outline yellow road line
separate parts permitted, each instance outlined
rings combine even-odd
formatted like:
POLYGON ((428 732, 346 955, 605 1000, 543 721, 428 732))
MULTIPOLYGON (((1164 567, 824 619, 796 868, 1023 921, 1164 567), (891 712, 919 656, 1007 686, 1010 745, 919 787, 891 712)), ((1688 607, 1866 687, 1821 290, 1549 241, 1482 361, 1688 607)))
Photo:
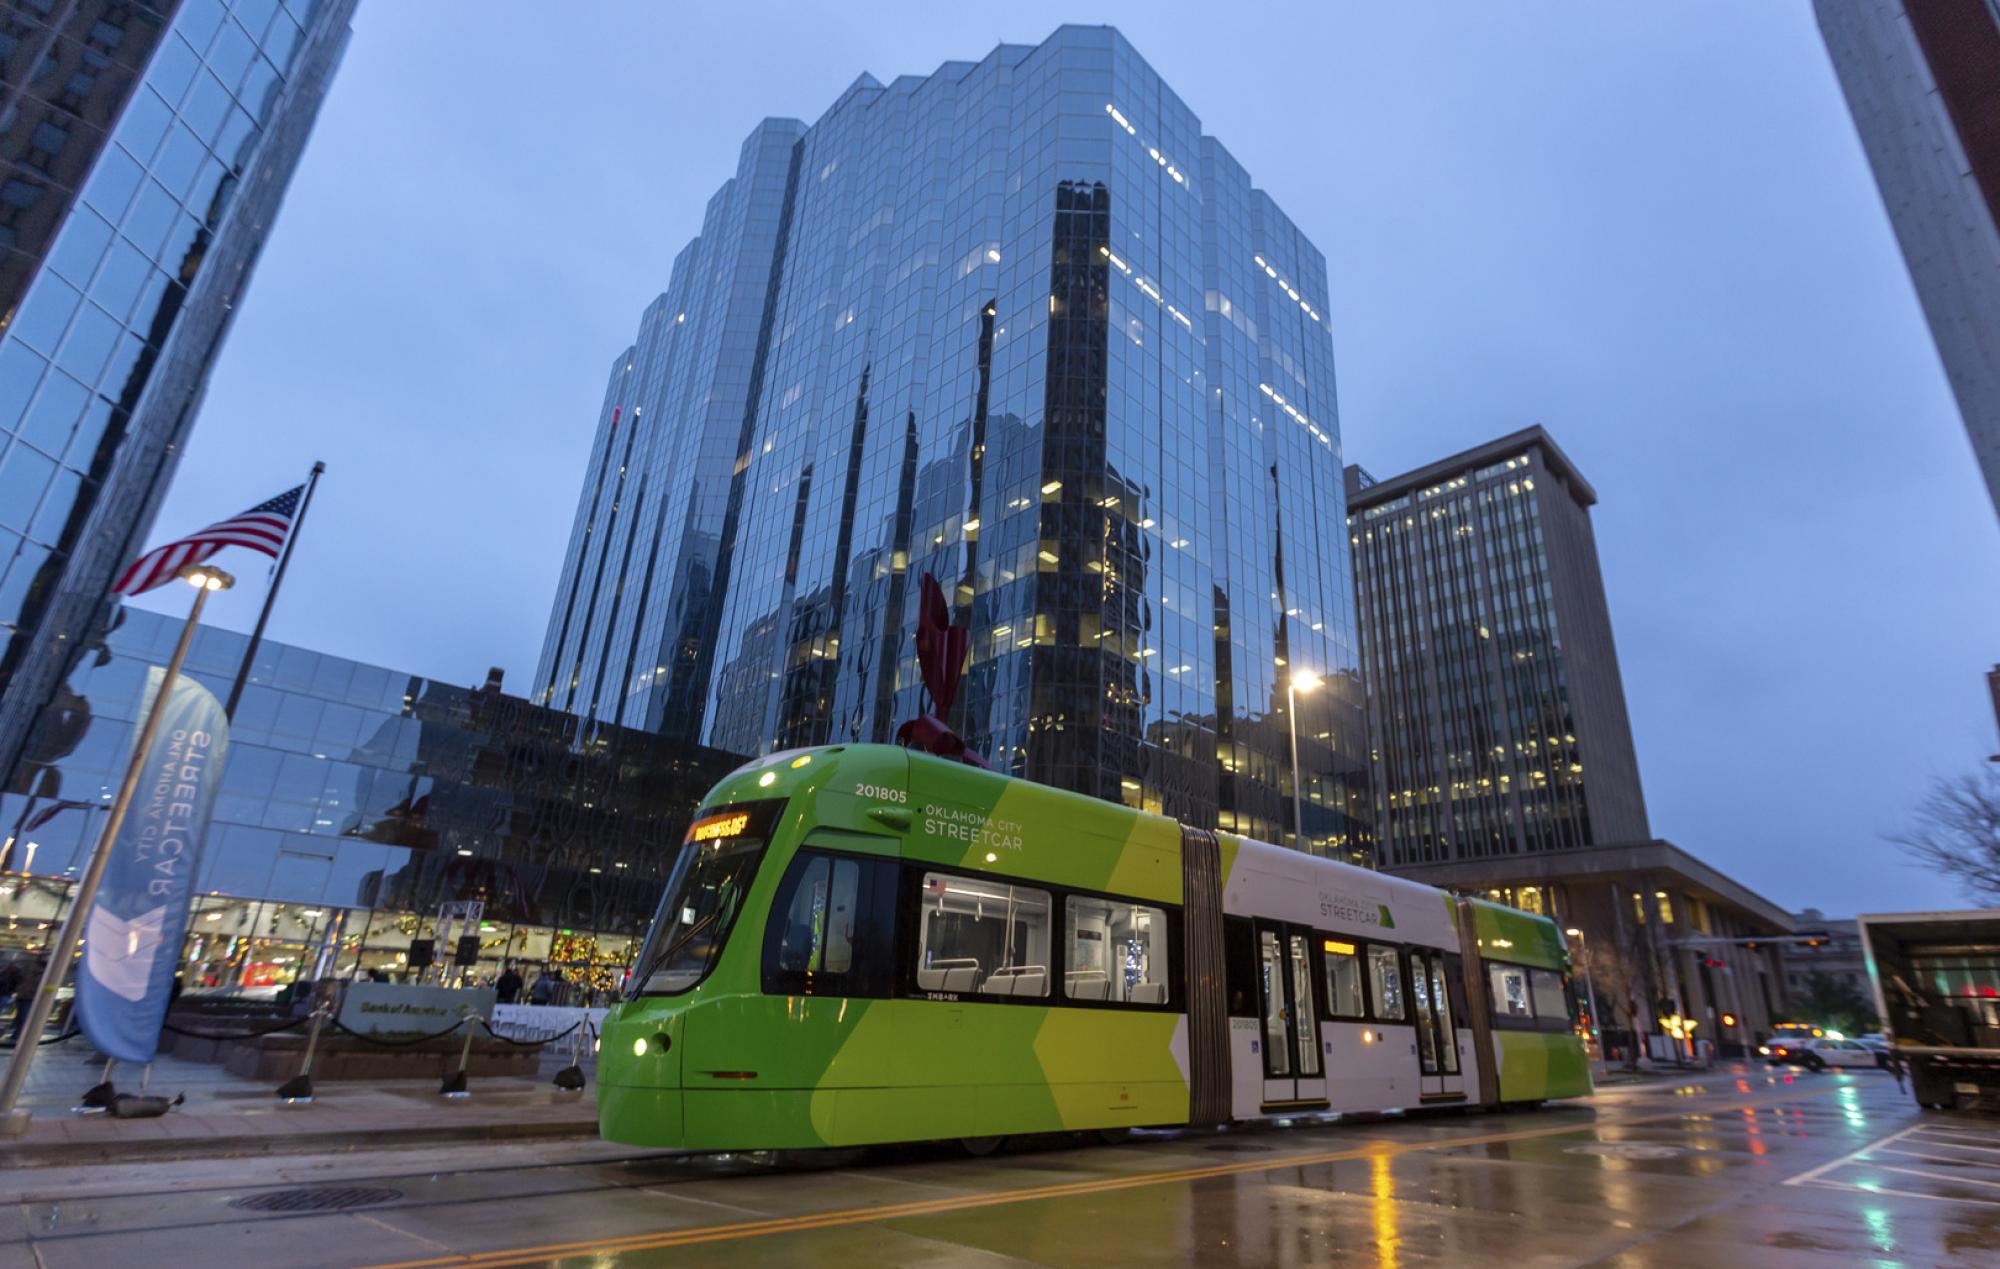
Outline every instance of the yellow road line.
MULTIPOLYGON (((995 1206, 1318 1165, 1373 1156, 1391 1156, 1420 1151, 1504 1143, 1603 1128, 1642 1124, 1712 1113, 1720 1107, 1685 1106, 1651 1114, 1422 1141, 1375 1141, 1339 1150, 1008 1190, 992 1191, 905 1203, 852 1209, 482 1253, 463 1253, 377 1265, 369 1269, 439 1269, 474 1266, 493 1269, 571 1256, 662 1249, 969 1210, 995 1206)), ((1824 1096, 1840 1091, 1840 1086, 1732 1101, 1726 1110, 1824 1096)))

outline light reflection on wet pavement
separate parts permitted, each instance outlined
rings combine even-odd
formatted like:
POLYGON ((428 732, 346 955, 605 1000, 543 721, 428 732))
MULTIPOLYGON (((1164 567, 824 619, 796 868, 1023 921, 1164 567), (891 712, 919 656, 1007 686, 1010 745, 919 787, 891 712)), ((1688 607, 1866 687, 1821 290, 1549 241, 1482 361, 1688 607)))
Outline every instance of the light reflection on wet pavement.
POLYGON ((821 1167, 778 1169, 757 1158, 634 1156, 605 1146, 364 1155, 285 1168, 264 1160, 126 1169, 117 1196, 14 1203, 0 1211, 0 1265, 103 1266, 199 1262, 277 1265, 765 1265, 1163 1265, 1454 1264, 1675 1266, 2000 1265, 2000 1120, 1920 1113, 1884 1072, 1779 1073, 1741 1069, 1612 1087, 1589 1100, 1515 1114, 1414 1117, 1213 1135, 1152 1135, 1105 1147, 1024 1143, 990 1159, 966 1159, 940 1148, 905 1148, 821 1167), (348 1212, 264 1215, 229 1205, 298 1179, 395 1190, 399 1196, 348 1212))

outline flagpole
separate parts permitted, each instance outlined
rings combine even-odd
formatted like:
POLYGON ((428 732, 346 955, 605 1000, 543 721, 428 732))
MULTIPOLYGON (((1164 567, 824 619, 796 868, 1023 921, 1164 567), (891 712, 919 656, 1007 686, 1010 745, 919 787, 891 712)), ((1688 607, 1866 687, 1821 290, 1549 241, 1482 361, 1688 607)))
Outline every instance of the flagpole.
POLYGON ((27 1017, 20 1027, 12 1060, 0 1085, 0 1131, 9 1136, 21 1136, 29 1126, 29 1113, 15 1108, 57 996, 82 937, 87 914, 110 858, 112 847, 131 804, 210 590, 226 588, 230 580, 217 569, 190 570, 186 577, 196 588, 196 597, 135 745, 116 799, 84 873, 73 892, 73 903, 51 947, 27 1017))
POLYGON ((276 598, 283 581, 296 539, 305 519, 318 479, 325 469, 324 461, 316 461, 313 466, 296 516, 292 519, 272 582, 249 640, 248 646, 224 706, 224 713, 231 721, 244 689, 276 598))

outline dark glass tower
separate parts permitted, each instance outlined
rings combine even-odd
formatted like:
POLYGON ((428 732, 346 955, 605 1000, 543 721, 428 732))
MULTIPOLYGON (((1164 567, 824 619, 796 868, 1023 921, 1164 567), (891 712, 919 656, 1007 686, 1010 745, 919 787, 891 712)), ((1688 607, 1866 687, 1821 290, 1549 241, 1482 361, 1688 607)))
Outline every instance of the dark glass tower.
POLYGON ((1366 778, 1323 257, 1115 30, 1066 26, 1037 47, 1012 46, 885 85, 864 75, 815 124, 770 120, 755 133, 630 349, 614 361, 535 689, 545 703, 742 752, 831 741, 886 740, 919 706, 912 632, 919 575, 936 574, 974 640, 953 726, 1003 770, 1273 840, 1294 842, 1288 674, 1310 669, 1325 685, 1297 697, 1304 846, 1327 853, 1365 853, 1366 778))
POLYGON ((1380 864, 1397 871, 1650 840, 1649 831, 1589 513, 1596 494, 1542 429, 1536 426, 1381 482, 1350 467, 1348 532, 1356 563, 1380 864))
POLYGON ((354 0, 8 0, 0 10, 0 513, 0 774, 14 772, 31 719, 59 690, 72 655, 104 612, 107 585, 146 532, 200 403, 208 375, 345 45, 354 0))

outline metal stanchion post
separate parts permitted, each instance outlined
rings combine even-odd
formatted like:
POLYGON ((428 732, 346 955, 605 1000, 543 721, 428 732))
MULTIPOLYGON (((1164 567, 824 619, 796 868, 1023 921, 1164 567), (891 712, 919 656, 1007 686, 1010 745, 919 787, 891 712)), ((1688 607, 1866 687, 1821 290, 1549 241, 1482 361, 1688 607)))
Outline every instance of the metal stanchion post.
POLYGON ((440 1090, 441 1095, 450 1098, 465 1098, 469 1096, 467 1085, 467 1069, 473 1036, 473 1021, 477 1016, 469 1006, 463 1008, 462 1024, 465 1028, 466 1033, 457 1070, 444 1076, 440 1090))
POLYGON ((314 1092, 310 1071, 322 1025, 332 1009, 330 1002, 321 1001, 314 1009, 306 1047, 298 1073, 275 1090, 275 1095, 290 1105, 310 1104, 314 1099, 314 1092))
POLYGON ((570 1064, 556 1073, 553 1079, 555 1086, 565 1091, 579 1091, 585 1087, 586 1081, 580 1066, 580 1056, 585 1031, 588 1025, 587 1013, 572 1032, 572 1060, 570 1064))

